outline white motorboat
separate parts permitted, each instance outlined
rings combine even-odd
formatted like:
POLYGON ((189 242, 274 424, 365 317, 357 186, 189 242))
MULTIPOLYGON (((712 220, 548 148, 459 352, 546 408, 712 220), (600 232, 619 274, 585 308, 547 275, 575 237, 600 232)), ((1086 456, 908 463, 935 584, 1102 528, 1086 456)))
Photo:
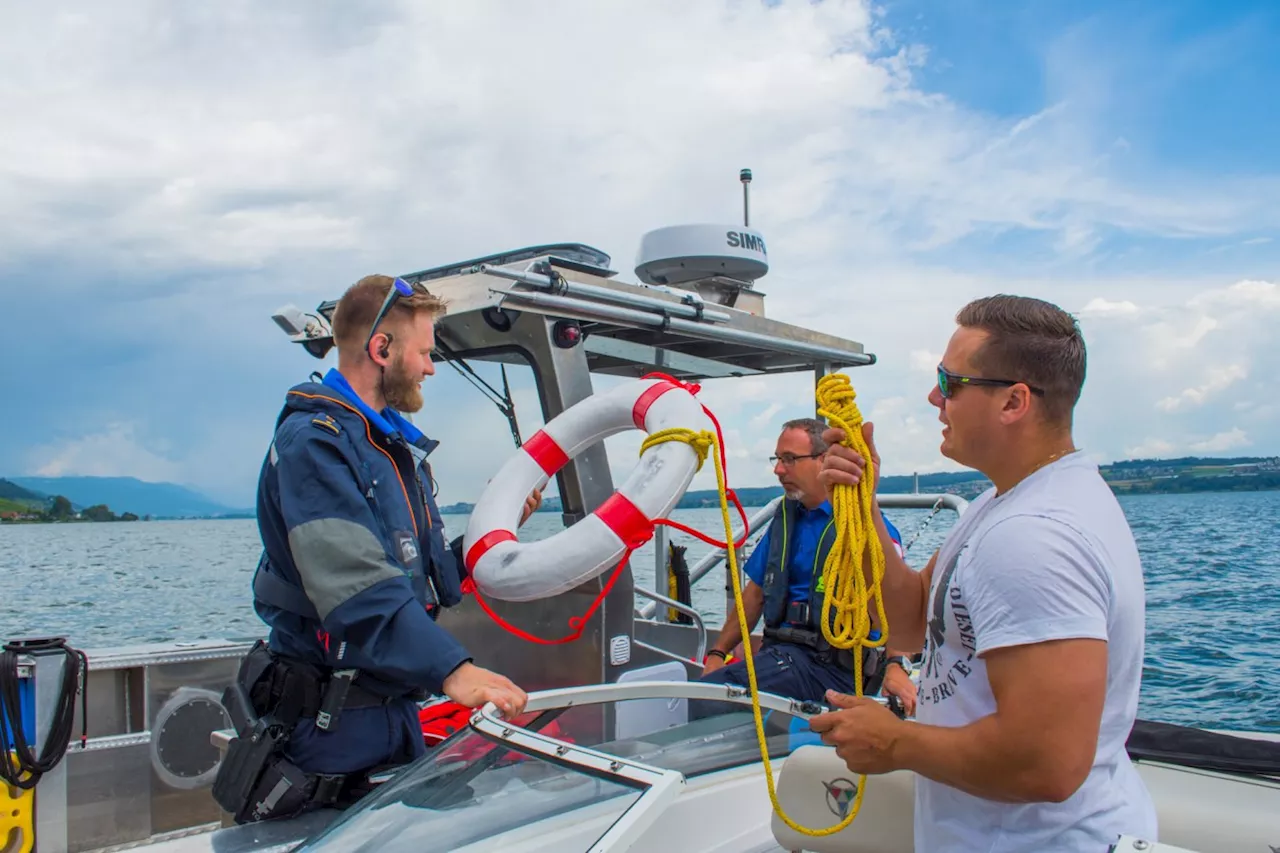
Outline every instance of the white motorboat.
MULTIPOLYGON (((866 777, 864 798, 852 825, 829 837, 811 837, 794 831, 779 818, 770 802, 750 699, 743 691, 705 684, 653 681, 559 689, 534 695, 519 721, 504 721, 489 707, 474 714, 469 728, 436 747, 428 757, 395 775, 356 807, 345 812, 319 812, 291 821, 237 827, 151 846, 154 853, 264 853, 277 851, 362 853, 431 850, 560 853, 579 851, 754 853, 803 850, 821 853, 913 853, 914 778, 908 771, 866 777), (730 701, 735 707, 693 720, 689 711, 711 700, 730 701), (601 731, 603 713, 612 712, 616 726, 606 738, 601 731)), ((1280 776, 1241 770, 1217 754, 1181 756, 1181 763, 1141 759, 1136 763, 1160 810, 1160 842, 1121 838, 1113 851, 1265 851, 1277 841, 1280 776), (1211 771, 1195 765, 1208 762, 1223 768, 1211 771)), ((858 778, 806 726, 813 708, 765 693, 759 700, 780 804, 792 821, 818 831, 841 822, 853 800, 858 778)), ((1273 753, 1269 769, 1280 775, 1280 739, 1255 740, 1220 734, 1218 744, 1273 753)))
MULTIPOLYGON (((58 726, 66 657, 52 653, 21 656, 14 668, 37 747, 87 728, 84 746, 75 741, 32 793, 0 788, 0 845, 49 853, 147 849, 158 853, 373 850, 654 851, 911 851, 913 778, 907 772, 869 778, 859 814, 847 831, 821 838, 797 835, 773 815, 748 697, 735 689, 693 683, 710 633, 688 601, 667 597, 665 538, 660 527, 656 539, 658 590, 639 588, 626 566, 574 643, 535 647, 501 629, 470 599, 440 620, 486 664, 531 690, 530 710, 518 721, 499 720, 491 708, 346 812, 317 811, 292 820, 232 827, 209 793, 231 725, 221 696, 254 638, 88 651, 86 706, 58 726), (690 721, 688 712, 715 698, 737 706, 690 721)), ((543 415, 549 419, 593 394, 593 377, 637 377, 656 370, 690 381, 808 371, 815 376, 876 361, 859 343, 765 318, 764 295, 752 285, 767 268, 763 239, 741 226, 699 226, 656 232, 644 241, 635 284, 616 280, 607 255, 578 243, 536 247, 403 276, 427 283, 451 305, 438 330, 439 357, 476 380, 467 360, 529 365, 535 374, 543 415)), ((1162 733, 1172 748, 1133 747, 1160 809, 1160 840, 1123 839, 1116 850, 1274 851, 1280 848, 1280 747, 1265 735, 1242 732, 1223 737, 1178 728, 1162 733)), ((805 706, 765 694, 770 751, 781 803, 792 818, 817 829, 840 821, 855 777, 807 730, 805 706)), ((597 445, 577 456, 556 475, 566 526, 583 518, 615 490, 605 450, 597 445)), ((601 577, 567 593, 529 604, 491 603, 502 618, 538 635, 554 636, 604 589, 601 577)), ((305 350, 321 359, 331 348, 331 300, 311 312, 284 308, 275 319, 305 350)), ((882 506, 964 511, 966 502, 952 495, 881 495, 882 506)), ((724 562, 725 551, 712 551, 689 570, 693 586, 724 562)), ((509 395, 500 405, 519 436, 509 395)), ((768 519, 772 504, 751 518, 753 530, 768 519)))

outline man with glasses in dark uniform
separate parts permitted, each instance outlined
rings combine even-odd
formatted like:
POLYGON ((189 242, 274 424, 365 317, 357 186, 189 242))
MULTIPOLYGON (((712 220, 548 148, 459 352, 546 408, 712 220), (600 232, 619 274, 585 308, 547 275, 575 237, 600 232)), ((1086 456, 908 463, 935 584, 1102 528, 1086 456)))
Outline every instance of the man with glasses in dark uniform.
MULTIPOLYGON (((321 381, 301 384, 289 390, 260 477, 257 514, 264 550, 253 583, 254 607, 271 631, 247 656, 225 701, 238 729, 213 790, 220 804, 240 822, 289 817, 314 808, 346 804, 367 790, 370 771, 411 761, 425 752, 417 701, 440 693, 469 708, 491 701, 509 718, 522 713, 528 696, 507 678, 474 665, 471 654, 435 621, 441 609, 461 602, 460 537, 451 545, 445 541, 427 456, 438 446, 400 413, 422 409, 421 383, 433 373, 434 328, 445 304, 419 285, 374 274, 351 286, 336 306, 332 327, 339 363, 321 381)), ((527 499, 522 524, 541 502, 536 491, 527 499)))
MULTIPOLYGON (((819 476, 828 447, 822 436, 828 426, 815 418, 802 418, 784 423, 771 462, 784 492, 783 502, 745 565, 746 582, 742 591, 744 608, 749 624, 743 630, 735 610, 731 610, 715 644, 708 650, 701 681, 748 686, 745 660, 727 663, 727 658, 764 616, 763 645, 753 661, 759 690, 801 700, 821 701, 828 690, 854 694, 854 651, 832 648, 823 636, 820 623, 824 590, 821 581, 827 557, 836 539, 833 510, 819 476)), ((864 695, 879 693, 899 698, 908 714, 915 712, 916 688, 909 675, 910 659, 891 650, 881 648, 864 650, 864 695)), ((885 519, 897 549, 901 555, 901 534, 885 519)))

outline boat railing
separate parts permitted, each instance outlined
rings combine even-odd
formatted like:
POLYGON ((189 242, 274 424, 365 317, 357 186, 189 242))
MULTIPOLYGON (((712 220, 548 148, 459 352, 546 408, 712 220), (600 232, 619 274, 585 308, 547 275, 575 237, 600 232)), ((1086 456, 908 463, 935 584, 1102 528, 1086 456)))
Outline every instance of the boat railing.
MULTIPOLYGON (((648 598, 654 603, 654 607, 661 604, 686 615, 691 619, 697 632, 696 650, 691 662, 701 662, 706 655, 707 633, 704 621, 700 613, 692 607, 662 594, 637 586, 634 590, 636 594, 648 598)), ((661 656, 688 664, 690 660, 678 654, 638 639, 633 639, 633 644, 644 648, 661 656)))
MULTIPOLYGON (((882 509, 930 509, 931 514, 904 544, 904 550, 908 550, 923 529, 928 526, 939 511, 950 510, 961 516, 968 506, 968 501, 958 495, 947 493, 900 493, 877 495, 877 501, 882 509)), ((700 581, 724 562, 729 554, 726 548, 715 548, 698 559, 690 569, 689 587, 691 591, 700 581)), ((687 609, 675 607, 672 600, 636 586, 635 592, 651 600, 636 610, 636 618, 640 620, 653 620, 662 604, 687 614, 687 609)), ((664 585, 667 574, 667 553, 665 529, 660 527, 656 538, 654 583, 664 585)), ((780 496, 748 516, 748 525, 753 534, 761 530, 772 518, 781 502, 780 496)), ((686 658, 664 650, 652 649, 660 654, 680 660, 686 658)), ((744 531, 740 525, 733 528, 732 538, 736 541, 744 531)), ((739 567, 745 564, 745 545, 739 548, 739 567)), ((705 629, 698 618, 700 641, 705 641, 705 629)))

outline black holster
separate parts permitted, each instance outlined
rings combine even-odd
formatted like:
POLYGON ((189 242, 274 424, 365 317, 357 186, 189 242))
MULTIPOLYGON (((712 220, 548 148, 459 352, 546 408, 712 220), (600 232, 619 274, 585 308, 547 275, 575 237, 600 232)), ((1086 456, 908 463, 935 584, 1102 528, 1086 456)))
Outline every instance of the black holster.
POLYGON ((382 704, 389 701, 353 684, 356 674, 353 670, 330 672, 319 667, 282 659, 259 640, 241 662, 236 680, 223 693, 223 703, 236 729, 211 790, 216 801, 238 824, 296 816, 315 807, 343 807, 368 790, 367 774, 307 774, 285 757, 285 746, 299 719, 315 717, 317 727, 333 731, 345 708, 382 704))

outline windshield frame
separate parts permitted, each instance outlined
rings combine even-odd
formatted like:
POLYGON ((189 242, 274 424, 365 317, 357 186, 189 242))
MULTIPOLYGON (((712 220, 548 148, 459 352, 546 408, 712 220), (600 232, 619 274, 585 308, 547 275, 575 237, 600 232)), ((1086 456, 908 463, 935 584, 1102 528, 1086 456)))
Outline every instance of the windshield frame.
MULTIPOLYGON (((472 730, 489 740, 573 770, 635 788, 648 788, 589 849, 589 853, 616 853, 629 849, 662 814, 666 806, 680 794, 687 782, 684 774, 577 745, 515 725, 503 719, 497 707, 491 701, 475 711, 469 721, 472 730)), ((750 691, 737 685, 671 681, 641 681, 590 685, 540 691, 530 694, 523 713, 567 709, 571 707, 640 699, 668 699, 677 698, 727 701, 752 706, 750 691)), ((821 703, 796 700, 765 692, 757 692, 761 710, 773 710, 806 719, 832 709, 821 703)))
MULTIPOLYGON (((570 771, 610 782, 637 792, 637 796, 590 846, 587 853, 618 853, 632 848, 665 813, 666 807, 684 791, 688 778, 682 770, 660 767, 562 739, 538 730, 541 723, 573 707, 649 699, 679 699, 720 701, 752 708, 750 690, 733 685, 672 681, 647 681, 637 682, 596 684, 531 692, 521 717, 534 713, 522 726, 506 720, 491 702, 473 711, 465 729, 438 745, 442 747, 466 731, 506 750, 518 752, 570 771)), ((771 710, 806 719, 829 709, 821 703, 799 701, 764 692, 757 694, 761 711, 771 710)), ((387 773, 386 784, 395 785, 400 781, 413 784, 411 768, 387 773), (407 770, 410 778, 400 775, 407 770)))
MULTIPOLYGON (((591 846, 588 853, 616 853, 629 849, 662 814, 665 807, 679 795, 686 781, 682 773, 618 757, 586 747, 576 745, 504 721, 492 702, 473 713, 469 727, 478 734, 495 743, 544 760, 552 764, 641 791, 639 798, 629 806, 591 846)), ((550 697, 567 691, 550 691, 531 696, 524 712, 559 709, 585 703, 584 697, 576 696, 577 702, 544 704, 550 697)))
MULTIPOLYGON (((679 698, 730 702, 751 707, 750 689, 736 685, 678 681, 636 681, 623 683, 595 684, 553 689, 531 693, 523 713, 567 708, 575 706, 643 699, 670 699, 679 698)), ((797 700, 759 690, 758 695, 761 710, 774 710, 807 720, 815 716, 836 709, 823 703, 797 700)), ((500 712, 493 703, 487 703, 472 714, 470 722, 474 728, 481 719, 497 723, 505 729, 515 730, 519 728, 502 720, 500 712)), ((884 697, 864 697, 881 704, 888 704, 884 697)), ((556 740, 542 734, 542 740, 556 740)))

